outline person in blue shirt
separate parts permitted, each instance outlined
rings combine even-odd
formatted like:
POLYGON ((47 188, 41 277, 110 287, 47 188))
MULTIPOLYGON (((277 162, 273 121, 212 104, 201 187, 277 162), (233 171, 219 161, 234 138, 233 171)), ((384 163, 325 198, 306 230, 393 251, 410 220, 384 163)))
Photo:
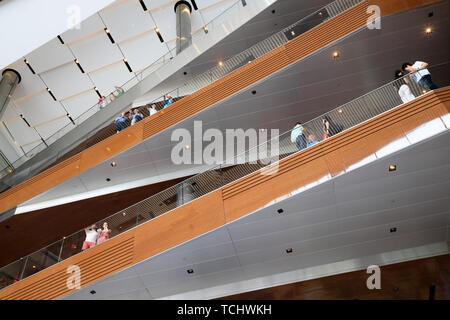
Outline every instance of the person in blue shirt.
POLYGON ((173 99, 172 97, 168 95, 167 97, 167 101, 165 105, 164 104, 163 109, 167 108, 169 106, 173 103, 173 99))
POLYGON ((302 126, 300 122, 297 122, 291 132, 291 142, 296 144, 298 150, 302 150, 302 149, 306 148, 307 145, 305 136, 304 134, 305 130, 303 126, 302 126))
POLYGON ((127 120, 125 116, 125 112, 123 112, 120 116, 115 119, 115 131, 118 133, 122 130, 126 128, 126 124, 127 120))
POLYGON ((312 134, 311 133, 308 137, 308 141, 310 142, 307 143, 307 147, 313 146, 314 145, 318 143, 316 136, 312 134))

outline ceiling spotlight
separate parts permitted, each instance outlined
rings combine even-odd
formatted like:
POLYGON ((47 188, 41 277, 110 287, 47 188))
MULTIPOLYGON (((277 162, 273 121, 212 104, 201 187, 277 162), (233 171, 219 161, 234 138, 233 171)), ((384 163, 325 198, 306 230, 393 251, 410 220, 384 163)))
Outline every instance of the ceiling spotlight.
POLYGON ((344 113, 343 112, 343 110, 342 109, 338 109, 337 113, 338 112, 340 114, 344 113))
POLYGON ((113 167, 116 167, 117 163, 113 161, 113 163, 112 161, 110 165, 113 167))
POLYGON ((208 29, 207 26, 204 26, 203 29, 205 33, 208 33, 208 29))
POLYGON ((190 274, 194 273, 193 269, 189 269, 188 268, 187 273, 190 274))
POLYGON ((428 90, 424 89, 422 91, 423 94, 427 93, 427 91, 428 90))
POLYGON ((429 33, 430 35, 433 31, 431 27, 427 27, 425 31, 425 33, 429 35, 429 33))
POLYGON ((334 51, 336 52, 333 52, 333 58, 335 59, 339 58, 340 55, 338 51, 334 51))
POLYGON ((397 231, 397 228, 395 227, 391 228, 390 229, 390 233, 393 233, 397 231))
POLYGON ((186 145, 185 147, 186 149, 190 149, 190 145, 186 145))
POLYGON ((219 66, 223 67, 221 66, 223 66, 223 62, 221 61, 218 62, 219 66))
POLYGON ((392 172, 392 171, 396 171, 396 165, 390 165, 389 167, 389 171, 392 172))
POLYGON ((122 215, 124 216, 128 213, 125 212, 124 211, 122 215))
POLYGON ((293 36, 295 36, 295 33, 292 29, 291 34, 293 36))
POLYGON ((288 248, 287 250, 286 248, 286 253, 288 253, 288 254, 293 252, 293 249, 292 248, 288 248))

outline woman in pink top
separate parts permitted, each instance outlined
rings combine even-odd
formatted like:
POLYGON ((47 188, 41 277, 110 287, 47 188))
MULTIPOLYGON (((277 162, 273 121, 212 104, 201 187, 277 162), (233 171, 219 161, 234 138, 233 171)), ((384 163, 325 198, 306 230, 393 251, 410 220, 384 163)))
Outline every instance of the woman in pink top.
POLYGON ((109 223, 105 222, 103 224, 103 230, 99 229, 99 234, 97 242, 97 244, 99 244, 109 239, 109 238, 111 234, 111 229, 108 229, 108 224, 109 223))

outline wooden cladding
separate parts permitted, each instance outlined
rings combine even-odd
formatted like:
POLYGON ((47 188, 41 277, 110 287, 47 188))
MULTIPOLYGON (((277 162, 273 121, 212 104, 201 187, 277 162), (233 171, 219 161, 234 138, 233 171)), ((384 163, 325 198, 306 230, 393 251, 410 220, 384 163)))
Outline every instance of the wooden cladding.
POLYGON ((257 172, 154 219, 122 234, 86 252, 74 256, 0 291, 0 299, 57 299, 73 292, 66 284, 68 278, 67 267, 74 264, 80 267, 83 287, 158 254, 213 230, 271 204, 274 200, 287 198, 292 192, 319 180, 328 174, 332 177, 344 172, 354 165, 397 139, 406 137, 414 130, 431 121, 438 120, 444 130, 448 130, 441 118, 449 116, 450 100, 450 87, 426 94, 409 103, 402 105, 371 120, 280 161, 278 173, 270 176, 263 176, 257 172))
POLYGON ((73 257, 49 268, 20 282, 13 286, 7 288, 0 292, 0 298, 6 300, 45 300, 56 299, 69 294, 77 289, 70 289, 67 283, 70 276, 74 275, 68 267, 73 266, 79 267, 80 273, 81 287, 84 287, 98 280, 113 274, 131 265, 133 260, 134 244, 134 238, 132 233, 125 233, 119 237, 112 239, 101 246, 96 247, 86 252, 73 257))

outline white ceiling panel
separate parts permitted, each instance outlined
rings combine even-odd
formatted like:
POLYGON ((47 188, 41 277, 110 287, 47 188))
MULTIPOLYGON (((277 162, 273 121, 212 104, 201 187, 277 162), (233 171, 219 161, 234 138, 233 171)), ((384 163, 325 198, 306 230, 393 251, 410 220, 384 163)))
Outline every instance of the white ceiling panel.
POLYGON ((74 95, 92 88, 94 87, 86 74, 81 73, 80 69, 78 67, 75 62, 71 62, 57 68, 41 74, 42 78, 51 90, 57 100, 60 100, 74 95), (62 81, 62 79, 67 79, 67 81, 62 81))
POLYGON ((99 91, 102 95, 106 96, 112 92, 116 90, 114 86, 122 86, 126 82, 134 77, 134 73, 130 73, 122 60, 111 65, 106 66, 106 67, 96 71, 89 74, 99 91))
POLYGON ((233 0, 224 0, 220 1, 210 0, 205 0, 196 2, 197 4, 205 22, 206 23, 208 23, 215 18, 218 14, 218 12, 223 12, 227 10, 230 6, 231 5, 237 1, 233 0))
POLYGON ((17 119, 19 120, 12 121, 7 123, 6 125, 9 130, 14 137, 16 137, 17 142, 20 146, 25 145, 31 142, 37 141, 37 139, 40 143, 41 141, 39 136, 33 128, 33 130, 29 130, 29 128, 26 124, 22 119, 17 119))
POLYGON ((22 80, 19 85, 17 85, 14 91, 13 96, 13 100, 23 97, 42 90, 46 88, 44 84, 38 75, 33 75, 27 65, 23 62, 22 62, 14 66, 14 69, 18 71, 21 74, 22 80))
POLYGON ((160 58, 168 52, 167 46, 165 44, 161 43, 156 34, 152 29, 151 31, 130 40, 120 43, 120 46, 131 67, 133 71, 137 71, 146 67, 152 63, 160 58))
POLYGON ((90 72, 97 69, 111 64, 123 59, 122 55, 116 44, 113 44, 109 39, 106 32, 101 32, 92 36, 70 45, 75 55, 85 72, 90 72))
POLYGON ((69 117, 64 116, 64 117, 57 119, 51 120, 50 122, 46 122, 45 124, 35 127, 36 129, 42 137, 42 138, 46 140, 49 137, 55 132, 59 131, 62 128, 68 125, 73 126, 72 122, 67 118, 69 117))
POLYGON ((176 39, 176 16, 174 12, 173 5, 168 6, 160 7, 156 10, 152 10, 150 14, 151 14, 156 25, 159 29, 161 35, 165 42, 176 39))
POLYGON ((9 103, 5 110, 3 115, 2 116, 1 120, 6 122, 7 123, 10 121, 16 121, 20 114, 19 115, 19 110, 17 110, 13 103, 9 103))
POLYGON ((62 115, 66 114, 59 102, 53 100, 50 94, 45 90, 33 96, 32 99, 26 99, 19 101, 14 102, 20 109, 27 120, 31 126, 45 122, 49 119, 53 119, 62 115))
POLYGON ((44 148, 46 148, 42 145, 42 141, 40 140, 36 140, 38 141, 35 141, 26 145, 23 145, 22 148, 25 151, 23 152, 28 152, 32 150, 34 150, 33 153, 39 152, 44 148), (34 148, 37 147, 36 149, 34 148))
POLYGON ((27 55, 26 57, 33 69, 37 73, 41 73, 59 66, 74 60, 74 58, 67 45, 63 45, 57 38, 55 38, 36 50, 27 55))
POLYGON ((104 29, 105 27, 98 14, 95 14, 83 21, 81 23, 80 29, 73 28, 67 31, 61 35, 61 37, 65 43, 69 43, 87 36, 104 29))
POLYGON ((97 94, 94 90, 90 90, 81 93, 77 95, 64 100, 61 102, 64 106, 73 119, 74 119, 84 112, 89 109, 97 103, 99 98, 97 94))
POLYGON ((101 11, 101 16, 111 32, 111 34, 116 42, 120 42, 152 29, 154 28, 154 24, 148 12, 145 12, 140 4, 138 0, 129 0, 125 1, 117 2, 117 5, 112 6, 101 11))

